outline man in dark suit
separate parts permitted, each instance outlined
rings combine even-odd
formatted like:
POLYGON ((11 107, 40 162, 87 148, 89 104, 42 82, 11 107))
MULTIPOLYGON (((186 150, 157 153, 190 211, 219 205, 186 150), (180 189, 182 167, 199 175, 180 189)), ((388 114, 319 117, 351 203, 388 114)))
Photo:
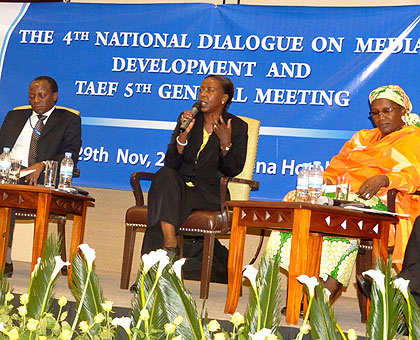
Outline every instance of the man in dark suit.
MULTIPOLYGON (((71 152, 75 166, 78 160, 79 151, 81 147, 81 120, 79 116, 69 111, 55 108, 55 104, 58 98, 58 87, 56 82, 53 78, 46 76, 40 76, 32 81, 29 88, 29 103, 33 109, 14 110, 7 113, 0 130, 0 151, 5 147, 10 147, 12 158, 22 160, 22 166, 35 171, 25 177, 25 182, 31 186, 41 182, 43 178, 44 161, 51 160, 62 161, 65 152, 71 152), (36 143, 33 135, 38 134, 36 143)), ((12 271, 10 249, 13 231, 11 235, 5 273, 12 271)), ((12 230, 14 224, 12 220, 12 230)))

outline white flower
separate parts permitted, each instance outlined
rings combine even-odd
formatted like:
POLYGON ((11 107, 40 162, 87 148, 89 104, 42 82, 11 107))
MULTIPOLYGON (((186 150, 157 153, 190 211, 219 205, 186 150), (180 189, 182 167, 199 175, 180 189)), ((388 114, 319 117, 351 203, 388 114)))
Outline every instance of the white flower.
POLYGON ((250 339, 253 340, 264 340, 271 335, 272 335, 271 330, 266 328, 264 328, 254 334, 249 334, 250 339))
POLYGON ((245 270, 244 269, 243 276, 245 276, 249 280, 254 290, 256 290, 256 278, 258 271, 258 270, 251 265, 248 265, 244 266, 245 270))
POLYGON ((356 333, 354 329, 349 329, 348 334, 348 340, 356 340, 357 338, 357 337, 356 333))
POLYGON ((179 335, 174 338, 172 339, 175 340, 183 340, 183 337, 180 335, 179 335))
POLYGON ((244 316, 241 313, 237 312, 236 312, 232 315, 231 320, 232 324, 237 327, 238 327, 245 322, 244 316))
POLYGON ((64 266, 69 266, 70 264, 71 263, 67 261, 65 262, 63 261, 60 256, 55 256, 55 267, 51 276, 52 281, 53 280, 64 266))
POLYGON ((88 269, 90 270, 92 269, 93 261, 95 260, 96 256, 95 250, 91 248, 88 244, 82 244, 78 246, 81 250, 86 260, 88 265, 88 269))
POLYGON ((146 274, 155 264, 159 262, 160 259, 158 257, 156 253, 156 251, 151 251, 150 253, 142 255, 143 269, 143 273, 146 274))
POLYGON ((146 274, 155 264, 159 262, 159 264, 157 272, 157 276, 158 278, 161 274, 163 270, 170 261, 166 251, 162 249, 159 249, 155 251, 151 251, 149 254, 145 254, 142 256, 143 266, 143 273, 146 274))
POLYGON ((160 261, 159 264, 157 272, 157 277, 160 277, 164 269, 170 262, 169 257, 167 257, 167 258, 160 261))
POLYGON ((325 288, 323 289, 324 293, 324 300, 326 303, 329 302, 330 297, 331 295, 331 291, 329 289, 325 288))
POLYGON ((221 328, 221 327, 218 321, 216 320, 211 320, 208 324, 208 330, 211 332, 215 332, 221 328))
POLYGON ((182 267, 185 263, 186 259, 184 258, 180 258, 182 259, 177 260, 172 266, 176 274, 180 281, 182 279, 181 275, 182 267))
POLYGON ((410 280, 406 280, 400 277, 394 280, 393 284, 395 288, 399 289, 405 298, 408 299, 408 287, 410 280))
POLYGON ((369 269, 371 270, 366 271, 361 274, 364 276, 368 275, 367 276, 371 277, 378 286, 382 294, 385 294, 385 275, 379 270, 369 269))
POLYGON ((119 318, 114 318, 111 323, 112 325, 116 326, 120 326, 125 330, 127 334, 130 334, 131 319, 128 317, 121 317, 119 318))
POLYGON ((303 334, 308 334, 310 330, 310 326, 309 324, 305 324, 304 326, 303 324, 300 330, 302 333, 303 334))
POLYGON ((310 277, 310 278, 306 275, 301 275, 297 277, 298 281, 307 286, 309 293, 310 297, 312 297, 314 296, 314 292, 315 286, 319 285, 318 279, 315 277, 310 277))

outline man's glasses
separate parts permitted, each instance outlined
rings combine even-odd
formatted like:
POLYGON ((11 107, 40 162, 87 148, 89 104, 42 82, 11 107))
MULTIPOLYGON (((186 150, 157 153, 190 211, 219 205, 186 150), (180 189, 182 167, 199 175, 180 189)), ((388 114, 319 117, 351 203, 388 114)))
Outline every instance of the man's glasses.
POLYGON ((369 112, 369 114, 372 118, 379 117, 379 114, 382 113, 384 115, 389 116, 394 110, 401 109, 401 107, 388 107, 378 111, 373 111, 369 112))

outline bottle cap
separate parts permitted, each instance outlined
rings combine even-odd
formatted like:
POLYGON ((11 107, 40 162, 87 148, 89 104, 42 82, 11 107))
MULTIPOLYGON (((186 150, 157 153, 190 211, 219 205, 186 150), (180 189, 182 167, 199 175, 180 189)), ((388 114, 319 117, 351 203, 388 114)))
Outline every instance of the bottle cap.
POLYGON ((312 163, 316 166, 322 165, 321 164, 321 162, 319 161, 315 161, 312 163))
POLYGON ((65 154, 65 158, 66 157, 70 158, 72 155, 72 153, 70 152, 66 152, 65 154))
POLYGON ((3 150, 3 152, 10 152, 10 148, 8 147, 4 147, 3 150))

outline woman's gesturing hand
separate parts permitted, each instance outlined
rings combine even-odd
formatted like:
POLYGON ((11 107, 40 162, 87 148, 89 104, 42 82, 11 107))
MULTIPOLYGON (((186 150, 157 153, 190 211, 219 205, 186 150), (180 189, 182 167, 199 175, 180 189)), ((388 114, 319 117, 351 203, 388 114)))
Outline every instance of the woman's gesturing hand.
POLYGON ((213 130, 216 134, 218 137, 220 141, 220 145, 222 149, 229 148, 231 145, 231 119, 227 120, 227 125, 224 121, 222 115, 221 117, 220 115, 219 120, 213 120, 212 122, 213 126, 213 130))
POLYGON ((387 176, 383 175, 376 175, 364 181, 360 187, 357 193, 361 198, 365 199, 369 199, 373 197, 379 190, 382 187, 388 187, 389 185, 389 180, 387 176))

